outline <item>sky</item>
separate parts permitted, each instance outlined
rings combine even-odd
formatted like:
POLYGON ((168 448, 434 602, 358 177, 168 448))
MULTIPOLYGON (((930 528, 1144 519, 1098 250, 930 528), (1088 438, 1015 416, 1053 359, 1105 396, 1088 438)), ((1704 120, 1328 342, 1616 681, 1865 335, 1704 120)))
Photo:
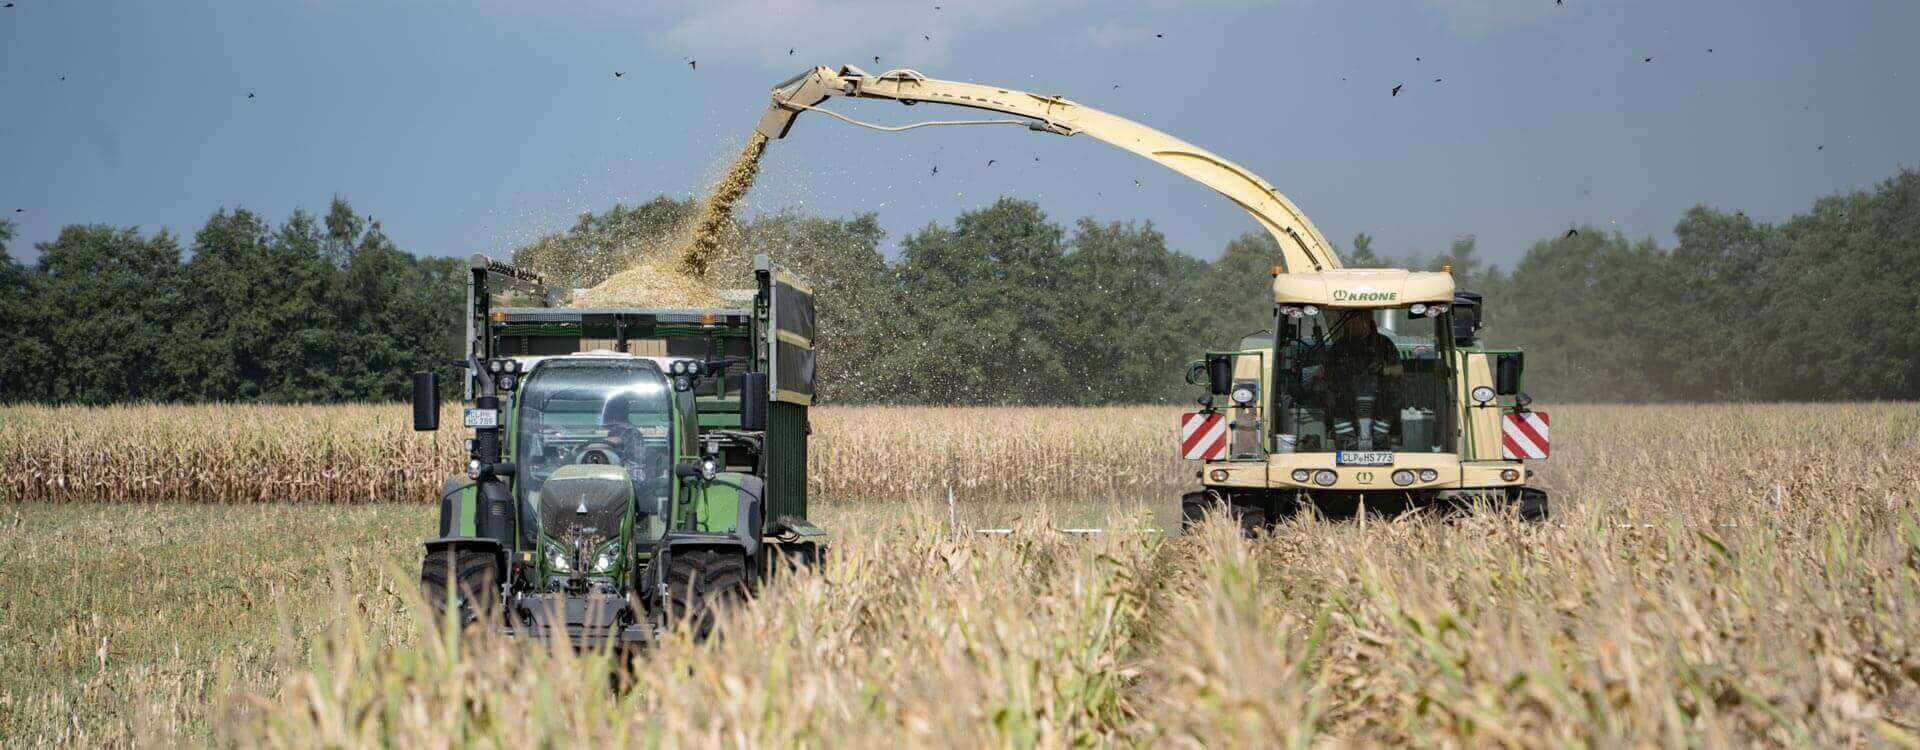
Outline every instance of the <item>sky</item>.
MULTIPOLYGON (((374 217, 403 249, 426 255, 498 254, 616 203, 703 194, 745 140, 775 84, 813 65, 896 69, 1058 95, 1148 124, 1239 162, 1285 192, 1340 248, 1365 231, 1381 253, 1433 255, 1470 233, 1488 260, 1509 265, 1535 241, 1583 223, 1672 244, 1671 227, 1697 203, 1779 222, 1828 194, 1864 188, 1920 163, 1920 4, 1909 0, 1306 0, 1261 3, 1224 0, 845 0, 168 0, 14 0, 0 12, 0 215, 18 224, 12 254, 25 261, 69 223, 166 228, 187 241, 216 209, 246 207, 277 223, 297 209, 320 214, 336 194, 374 217)), ((768 154, 748 209, 879 216, 890 255, 904 235, 1008 196, 1036 201, 1053 220, 1151 221, 1176 249, 1209 260, 1256 223, 1217 195, 1154 164, 1085 137, 1064 138, 1015 128, 928 128, 887 135, 807 114, 768 154)), ((861 119, 892 124, 978 114, 878 101, 829 104, 861 119)))

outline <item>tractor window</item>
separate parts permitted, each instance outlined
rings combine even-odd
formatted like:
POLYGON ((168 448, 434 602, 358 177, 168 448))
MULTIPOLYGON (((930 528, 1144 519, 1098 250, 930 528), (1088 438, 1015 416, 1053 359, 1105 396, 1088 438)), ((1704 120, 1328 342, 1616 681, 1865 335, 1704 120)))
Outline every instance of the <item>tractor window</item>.
POLYGON ((523 502, 537 504, 540 488, 558 467, 570 464, 611 464, 625 467, 635 483, 635 497, 665 497, 671 463, 672 394, 666 378, 653 362, 642 360, 584 358, 541 361, 518 394, 516 459, 520 468, 518 487, 523 502))
POLYGON ((1409 315, 1405 308, 1391 309, 1323 309, 1311 315, 1279 316, 1277 422, 1274 439, 1276 452, 1384 451, 1440 452, 1445 449, 1442 426, 1446 411, 1448 382, 1436 347, 1443 318, 1409 315))

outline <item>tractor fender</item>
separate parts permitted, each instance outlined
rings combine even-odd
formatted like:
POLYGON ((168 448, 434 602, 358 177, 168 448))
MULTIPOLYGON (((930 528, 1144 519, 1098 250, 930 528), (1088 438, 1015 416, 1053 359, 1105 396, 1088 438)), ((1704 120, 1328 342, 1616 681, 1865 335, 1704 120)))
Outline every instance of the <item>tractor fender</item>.
POLYGON ((737 491, 736 519, 731 537, 736 541, 750 559, 759 553, 762 543, 761 538, 764 525, 764 479, 754 475, 728 472, 717 475, 710 483, 733 488, 737 491))
POLYGON ((439 496, 439 508, 440 512, 439 533, 444 537, 452 537, 462 533, 464 509, 472 505, 476 494, 474 481, 463 474, 452 474, 444 481, 439 496))
POLYGON ((425 540, 423 544, 427 555, 440 551, 457 547, 464 550, 487 553, 493 557, 502 581, 506 574, 506 557, 507 553, 498 540, 484 537, 462 536, 450 536, 425 540))

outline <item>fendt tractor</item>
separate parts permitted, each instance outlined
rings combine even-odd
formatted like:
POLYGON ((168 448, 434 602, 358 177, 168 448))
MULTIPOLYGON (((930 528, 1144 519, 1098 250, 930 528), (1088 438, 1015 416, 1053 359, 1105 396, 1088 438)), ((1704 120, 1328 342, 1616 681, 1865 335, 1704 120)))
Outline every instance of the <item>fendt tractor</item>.
POLYGON ((1522 353, 1485 348, 1478 340, 1483 298, 1455 288, 1451 273, 1343 268, 1331 245, 1297 207, 1262 178, 1224 158, 1150 127, 1055 96, 927 77, 905 68, 874 75, 850 66, 813 68, 776 86, 758 130, 769 138, 784 138, 801 112, 817 111, 859 126, 892 132, 937 125, 1019 124, 1037 132, 1068 136, 1082 133, 1161 164, 1222 194, 1250 213, 1279 245, 1283 265, 1273 269, 1274 328, 1247 338, 1233 351, 1208 353, 1188 381, 1209 385, 1201 410, 1182 417, 1179 436, 1184 456, 1202 461, 1201 489, 1182 496, 1183 522, 1193 523, 1209 512, 1229 512, 1251 529, 1308 506, 1335 516, 1363 508, 1387 512, 1430 505, 1458 506, 1481 500, 1512 507, 1529 520, 1546 516, 1546 493, 1529 486, 1525 459, 1546 457, 1547 416, 1530 410, 1521 389, 1522 353), (1016 115, 1021 119, 938 121, 888 127, 865 123, 817 106, 831 97, 886 99, 906 104, 937 103, 1016 115))
MULTIPOLYGON (((811 291, 803 281, 757 258, 757 288, 729 294, 750 304, 732 309, 569 308, 552 306, 556 295, 539 275, 474 255, 469 279, 464 423, 473 430, 466 471, 447 480, 441 493, 438 537, 426 541, 421 577, 424 596, 444 614, 450 604, 462 623, 534 640, 564 639, 578 647, 639 646, 683 617, 702 633, 712 626, 713 606, 742 597, 755 580, 782 563, 811 563, 826 544, 825 532, 807 522, 807 433, 813 390, 815 315, 811 291), (540 301, 537 307, 493 307, 494 296, 505 292, 540 301)), ((439 387, 433 373, 416 373, 413 398, 415 430, 438 429, 439 387)))

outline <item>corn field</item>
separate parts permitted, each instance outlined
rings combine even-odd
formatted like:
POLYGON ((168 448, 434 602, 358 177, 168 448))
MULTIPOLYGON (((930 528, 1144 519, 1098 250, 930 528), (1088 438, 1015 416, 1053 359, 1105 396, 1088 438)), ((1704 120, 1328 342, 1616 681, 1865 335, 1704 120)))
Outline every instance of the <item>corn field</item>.
MULTIPOLYGON (((1920 462, 1920 406, 1909 404, 1555 408, 1555 457, 1540 467, 1557 503, 1554 522, 1532 526, 1498 515, 1335 523, 1300 517, 1250 541, 1222 522, 1185 536, 1163 533, 1168 494, 1148 502, 1067 500, 995 476, 1077 471, 1083 456, 1168 484, 1182 479, 1168 455, 1169 410, 820 410, 815 438, 823 491, 889 501, 829 500, 814 515, 838 538, 829 566, 777 579, 722 622, 723 637, 698 642, 678 630, 632 665, 629 690, 609 690, 610 658, 460 642, 420 617, 413 583, 432 508, 397 504, 192 504, 11 503, 0 515, 16 542, 0 549, 0 736, 10 745, 115 744, 860 747, 1094 745, 1221 747, 1325 744, 1920 747, 1920 462), (926 492, 966 476, 981 477, 957 527, 926 492), (1092 523, 1110 532, 1083 538, 1051 529, 1092 523), (1005 537, 966 531, 994 520, 1017 528, 1005 537)), ((223 418, 203 433, 253 441, 242 455, 262 455, 328 432, 313 425, 364 426, 425 455, 458 447, 407 435, 400 409, 348 407, 305 425, 242 409, 205 411, 223 418)), ((94 412, 158 438, 194 410, 94 412)), ((125 471, 132 460, 185 462, 181 455, 116 448, 91 455, 125 471)), ((48 412, 7 411, 40 436, 58 435, 48 412)), ((387 459, 380 448, 340 442, 329 456, 387 459)), ((22 429, 2 429, 12 472, 22 429)))
MULTIPOLYGON (((405 405, 351 405, 347 406, 254 406, 0 407, 0 501, 323 503, 435 502, 441 481, 465 465, 460 410, 447 408, 439 432, 413 433, 405 405)), ((1093 409, 821 408, 812 413, 811 493, 825 498, 891 500, 943 496, 950 487, 961 498, 1021 496, 1090 499, 1148 495, 1176 486, 1192 469, 1176 459, 1172 437, 1177 411, 1158 407, 1118 407, 1093 409)))

